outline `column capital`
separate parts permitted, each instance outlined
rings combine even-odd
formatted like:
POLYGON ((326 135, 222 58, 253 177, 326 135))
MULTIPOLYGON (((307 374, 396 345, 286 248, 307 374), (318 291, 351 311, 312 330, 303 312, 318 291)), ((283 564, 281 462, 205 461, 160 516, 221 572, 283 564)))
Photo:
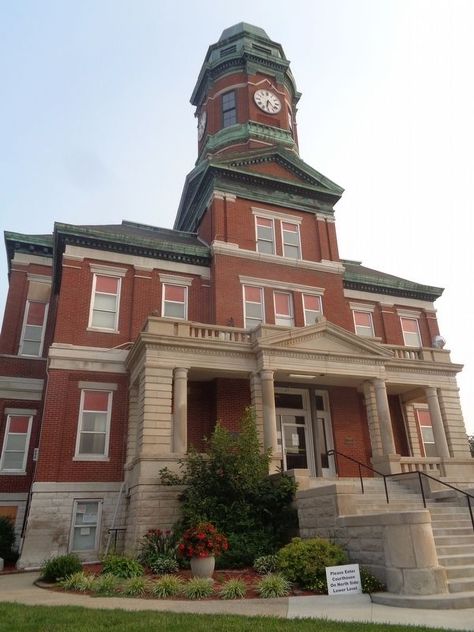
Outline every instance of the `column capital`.
POLYGON ((173 371, 174 373, 174 377, 179 379, 179 378, 183 379, 188 377, 187 376, 189 371, 189 369, 185 367, 175 367, 173 371))
POLYGON ((274 371, 270 369, 263 369, 259 371, 260 375, 260 378, 263 380, 273 380, 274 376, 274 371))

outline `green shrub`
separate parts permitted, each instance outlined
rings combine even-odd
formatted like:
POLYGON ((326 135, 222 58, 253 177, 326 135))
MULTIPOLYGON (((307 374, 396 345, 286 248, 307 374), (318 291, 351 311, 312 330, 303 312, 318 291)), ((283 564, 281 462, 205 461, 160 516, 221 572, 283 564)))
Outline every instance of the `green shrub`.
POLYGON ((219 592, 219 596, 223 599, 240 599, 245 597, 247 588, 245 582, 241 579, 236 578, 234 579, 230 579, 223 583, 219 592))
POLYGON ((119 587, 119 578, 111 574, 103 574, 95 577, 91 585, 91 591, 97 594, 108 595, 115 593, 119 587))
POLYGON ((362 588, 363 593, 371 593, 383 591, 385 590, 385 586, 366 568, 362 567, 360 569, 360 573, 362 588))
POLYGON ((180 464, 183 474, 180 479, 165 469, 160 472, 162 483, 183 484, 187 486, 182 496, 182 521, 176 526, 179 534, 199 522, 210 522, 229 538, 229 548, 217 561, 219 567, 239 567, 251 565, 256 557, 272 553, 288 541, 297 524, 296 513, 292 505, 296 486, 293 480, 284 475, 273 477, 268 476, 270 452, 261 450, 253 412, 248 408, 240 425, 240 432, 232 433, 218 424, 206 445, 206 455, 192 450, 180 464))
POLYGON ((126 595, 135 597, 142 596, 146 593, 148 585, 146 578, 138 576, 127 578, 121 588, 121 592, 126 595))
POLYGON ((253 567, 256 572, 263 575, 265 574, 272 573, 278 570, 278 556, 275 554, 271 554, 258 557, 254 560, 253 567))
POLYGON ((164 555, 156 554, 156 556, 150 556, 149 559, 148 565, 150 569, 154 574, 158 575, 162 575, 175 573, 178 571, 179 567, 178 561, 173 557, 169 557, 164 555))
POLYGON ((281 574, 278 573, 274 574, 268 574, 259 581, 257 585, 257 591, 262 598, 275 598, 284 597, 289 594, 291 587, 291 583, 281 574))
POLYGON ((76 591, 85 592, 91 589, 95 576, 93 575, 84 573, 83 571, 79 571, 70 575, 64 579, 59 582, 61 587, 66 590, 72 590, 76 591))
POLYGON ((151 567, 151 563, 159 556, 174 559, 176 559, 176 543, 177 539, 174 533, 170 530, 150 529, 141 540, 138 558, 145 566, 151 567))
POLYGON ((13 520, 6 516, 0 516, 0 557, 6 562, 15 562, 18 556, 15 550, 15 540, 16 540, 13 520))
POLYGON ((325 568, 328 566, 334 566, 343 564, 347 561, 347 557, 343 549, 339 546, 321 538, 306 539, 294 538, 290 543, 281 549, 278 553, 278 565, 280 570, 289 581, 296 583, 303 588, 311 588, 319 580, 325 576, 325 568))
POLYGON ((155 582, 151 583, 151 591, 154 596, 160 598, 172 597, 177 595, 181 593, 183 586, 183 581, 180 577, 171 575, 164 575, 155 582))
POLYGON ((195 577, 186 582, 183 587, 183 593, 186 598, 195 600, 205 598, 211 596, 214 592, 212 579, 195 577))
POLYGON ((74 554, 69 554, 65 555, 60 555, 49 559, 44 562, 41 568, 41 578, 47 581, 58 581, 66 578, 69 576, 82 570, 82 565, 78 556, 74 554))
POLYGON ((103 563, 102 574, 110 574, 125 579, 142 576, 144 571, 142 565, 136 560, 126 556, 122 556, 114 554, 111 554, 103 558, 102 563, 103 563))

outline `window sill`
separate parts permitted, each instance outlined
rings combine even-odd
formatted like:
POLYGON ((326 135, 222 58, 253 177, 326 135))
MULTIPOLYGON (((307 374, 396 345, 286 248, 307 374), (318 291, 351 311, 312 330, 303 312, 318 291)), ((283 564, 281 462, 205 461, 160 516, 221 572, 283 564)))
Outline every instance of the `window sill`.
POLYGON ((103 333, 118 334, 120 333, 120 331, 115 329, 111 329, 95 327, 87 327, 86 331, 90 331, 103 333))
POLYGON ((26 476, 28 472, 24 471, 7 471, 3 470, 1 471, 0 472, 0 476, 26 476))
POLYGON ((109 462, 110 460, 111 459, 107 456, 89 455, 75 455, 72 460, 75 461, 82 462, 80 461, 99 462, 109 462))

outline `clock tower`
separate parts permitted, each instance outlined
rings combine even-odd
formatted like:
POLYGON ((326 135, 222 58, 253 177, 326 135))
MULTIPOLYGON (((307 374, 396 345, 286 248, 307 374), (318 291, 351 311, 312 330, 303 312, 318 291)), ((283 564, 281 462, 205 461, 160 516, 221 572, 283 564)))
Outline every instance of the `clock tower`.
POLYGON ((209 156, 229 152, 238 152, 278 145, 297 153, 298 147, 295 121, 296 107, 300 95, 289 67, 289 63, 280 44, 272 41, 263 29, 244 23, 240 23, 223 31, 218 43, 210 45, 190 101, 196 108, 196 116, 198 120, 198 162, 209 156))

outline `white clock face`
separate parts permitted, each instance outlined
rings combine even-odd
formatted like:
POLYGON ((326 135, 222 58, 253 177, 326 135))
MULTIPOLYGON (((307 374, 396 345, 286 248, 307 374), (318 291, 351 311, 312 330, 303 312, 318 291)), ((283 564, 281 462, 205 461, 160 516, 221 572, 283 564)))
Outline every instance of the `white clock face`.
POLYGON ((207 118, 207 114, 205 110, 201 112, 198 123, 198 140, 201 140, 204 134, 206 128, 207 118))
POLYGON ((281 103, 278 97, 272 92, 264 89, 259 89, 254 94, 254 100, 258 107, 265 112, 270 114, 274 114, 278 113, 281 109, 281 103))

